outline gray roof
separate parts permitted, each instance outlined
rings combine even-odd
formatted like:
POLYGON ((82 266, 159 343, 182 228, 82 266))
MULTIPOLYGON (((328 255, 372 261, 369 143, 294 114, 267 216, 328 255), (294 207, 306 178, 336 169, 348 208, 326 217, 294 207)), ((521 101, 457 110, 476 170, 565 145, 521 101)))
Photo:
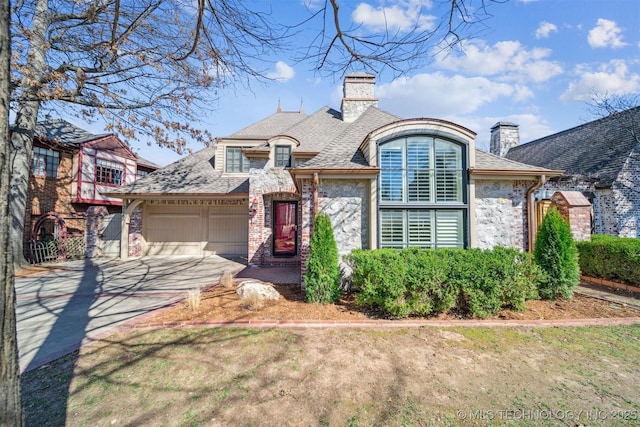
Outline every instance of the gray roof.
MULTIPOLYGON (((296 151, 320 153, 295 169, 363 170, 370 167, 359 147, 369 133, 381 127, 402 119, 371 105, 358 119, 351 123, 344 123, 339 112, 328 107, 324 107, 312 114, 278 112, 257 123, 231 135, 231 138, 257 138, 265 140, 278 135, 288 135, 301 142, 296 151)), ((204 149, 166 167, 158 170, 131 184, 112 191, 109 195, 176 195, 199 194, 248 194, 248 178, 224 174, 215 169, 215 146, 204 149)), ((527 171, 540 171, 541 168, 528 165, 501 158, 478 150, 476 170, 481 169, 522 172, 527 171)), ((263 151, 267 146, 261 145, 247 151, 263 151)))
POLYGON ((249 186, 247 177, 231 176, 223 176, 221 172, 214 169, 214 160, 215 146, 206 148, 154 172, 130 184, 108 192, 109 195, 121 195, 125 194, 138 195, 176 195, 199 194, 241 194, 248 193, 249 186))
POLYGON ((234 138, 261 139, 267 139, 273 136, 284 134, 286 130, 308 117, 305 113, 299 112, 285 112, 279 111, 264 119, 234 133, 229 137, 234 138))
POLYGON ((110 135, 111 134, 93 134, 70 123, 62 119, 57 119, 53 120, 48 120, 36 123, 35 136, 41 139, 45 139, 66 145, 72 145, 76 146, 86 142, 110 135))
MULTIPOLYGON (((507 159, 478 149, 476 149, 476 164, 474 170, 512 171, 517 172, 543 172, 548 169, 507 159)), ((549 170, 549 172, 557 172, 553 171, 549 170)))
POLYGON ((310 168, 354 169, 365 168, 369 167, 368 161, 364 157, 363 153, 359 149, 360 145, 369 133, 378 128, 395 121, 399 120, 399 117, 383 111, 373 106, 367 109, 360 117, 350 124, 346 124, 343 132, 330 142, 322 152, 312 159, 299 167, 299 169, 310 168))
POLYGON ((614 182, 633 149, 638 146, 638 142, 634 136, 638 134, 640 123, 640 106, 560 132, 510 149, 506 156, 509 159, 551 169, 565 170, 565 176, 575 176, 594 179, 599 187, 609 187, 614 182))
POLYGON ((161 166, 155 163, 136 154, 137 164, 139 166, 155 169, 159 169, 161 166))
MULTIPOLYGON (((302 113, 278 112, 230 136, 234 138, 268 139, 278 135, 287 135, 294 138, 300 142, 300 146, 296 147, 294 151, 311 152, 320 152, 324 146, 348 127, 348 123, 342 121, 340 112, 325 106, 310 115, 302 113)), ((267 145, 250 148, 249 151, 259 151, 267 145)))

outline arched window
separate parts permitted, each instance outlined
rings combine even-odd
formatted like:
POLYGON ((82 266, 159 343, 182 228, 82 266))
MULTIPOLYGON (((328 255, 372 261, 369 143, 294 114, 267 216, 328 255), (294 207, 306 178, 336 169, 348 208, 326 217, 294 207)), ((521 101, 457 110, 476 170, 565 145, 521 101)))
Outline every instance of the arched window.
POLYGON ((412 135, 381 143, 378 148, 378 163, 381 169, 379 183, 379 237, 380 247, 465 247, 467 239, 466 227, 468 206, 467 185, 464 174, 466 162, 466 151, 464 146, 458 143, 437 137, 422 135, 412 135))

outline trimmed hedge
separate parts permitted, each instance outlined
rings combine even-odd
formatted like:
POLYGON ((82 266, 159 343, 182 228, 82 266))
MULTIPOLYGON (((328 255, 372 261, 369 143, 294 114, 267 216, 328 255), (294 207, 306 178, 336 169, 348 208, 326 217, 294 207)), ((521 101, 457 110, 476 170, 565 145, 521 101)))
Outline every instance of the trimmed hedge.
POLYGON ((579 253, 579 263, 582 274, 593 277, 623 282, 636 285, 640 285, 640 239, 636 238, 624 238, 605 235, 591 235, 591 241, 576 242, 579 253))
POLYGON ((358 292, 358 303, 365 305, 373 305, 393 317, 426 316, 452 310, 466 316, 487 317, 495 314, 504 307, 522 311, 526 299, 537 298, 536 285, 538 275, 530 254, 511 249, 498 247, 492 250, 468 249, 442 249, 434 250, 413 248, 400 250, 392 249, 356 250, 344 258, 353 270, 352 281, 358 292))

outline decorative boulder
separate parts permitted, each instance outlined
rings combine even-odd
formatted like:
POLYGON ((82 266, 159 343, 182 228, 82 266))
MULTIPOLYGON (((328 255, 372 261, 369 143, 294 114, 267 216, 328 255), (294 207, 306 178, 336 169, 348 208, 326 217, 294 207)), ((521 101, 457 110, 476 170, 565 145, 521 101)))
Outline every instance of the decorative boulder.
POLYGON ((272 286, 262 283, 254 281, 244 281, 239 284, 236 290, 236 292, 243 300, 253 294, 258 296, 262 300, 279 300, 280 294, 272 286))

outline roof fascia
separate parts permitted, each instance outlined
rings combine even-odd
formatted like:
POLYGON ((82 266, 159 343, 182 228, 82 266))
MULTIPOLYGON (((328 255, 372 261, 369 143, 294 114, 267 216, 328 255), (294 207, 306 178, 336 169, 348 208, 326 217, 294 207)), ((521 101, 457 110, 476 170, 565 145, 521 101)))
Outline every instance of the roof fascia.
POLYGON ((549 178, 557 177, 562 175, 564 171, 543 169, 539 170, 512 170, 490 169, 477 169, 473 168, 469 170, 470 179, 504 179, 515 178, 520 179, 527 178, 536 179, 541 176, 549 178))

